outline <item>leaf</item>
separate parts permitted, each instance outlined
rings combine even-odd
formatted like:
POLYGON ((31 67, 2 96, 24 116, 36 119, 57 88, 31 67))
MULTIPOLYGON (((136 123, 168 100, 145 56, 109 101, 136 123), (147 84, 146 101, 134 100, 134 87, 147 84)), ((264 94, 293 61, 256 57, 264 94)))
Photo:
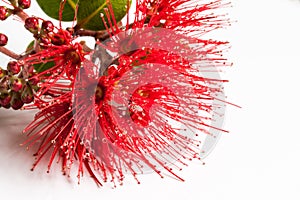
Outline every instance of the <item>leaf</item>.
MULTIPOLYGON (((37 2, 41 8, 49 17, 59 20, 59 15, 60 5, 62 1, 60 0, 37 0, 37 2)), ((76 4, 77 4, 79 0, 66 0, 66 4, 65 2, 62 18, 62 21, 73 21, 74 19, 75 12, 76 8, 76 4)), ((82 0, 84 1, 86 0, 82 0)))
POLYGON ((30 42, 26 48, 25 52, 26 54, 29 53, 34 50, 34 48, 35 40, 34 40, 30 42))
MULTIPOLYGON (((81 28, 83 28, 91 30, 101 30, 105 29, 105 27, 101 17, 100 18, 100 13, 103 13, 105 17, 104 17, 108 26, 109 26, 106 14, 105 16, 104 8, 107 8, 107 0, 81 0, 79 3, 78 11, 77 16, 78 23, 76 24, 81 28)), ((117 22, 118 22, 126 15, 127 11, 127 0, 110 0, 111 3, 113 8, 114 14, 114 16, 117 22)), ((112 16, 110 16, 111 22, 112 20, 112 16)))
POLYGON ((53 67, 54 65, 55 67, 55 63, 52 61, 45 63, 34 64, 34 68, 38 74, 39 73, 40 73, 44 71, 53 67))

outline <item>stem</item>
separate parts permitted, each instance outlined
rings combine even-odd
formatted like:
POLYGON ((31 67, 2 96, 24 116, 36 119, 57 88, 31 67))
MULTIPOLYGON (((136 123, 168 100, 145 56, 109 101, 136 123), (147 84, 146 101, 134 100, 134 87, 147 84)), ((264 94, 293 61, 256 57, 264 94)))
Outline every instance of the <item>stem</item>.
POLYGON ((25 13, 22 9, 15 7, 12 13, 15 15, 16 15, 21 19, 24 21, 29 17, 27 14, 28 13, 25 13))
POLYGON ((105 30, 101 31, 83 30, 85 29, 76 30, 74 27, 75 31, 74 34, 80 36, 90 36, 101 41, 103 41, 109 38, 109 34, 105 30))
POLYGON ((0 47, 0 52, 12 58, 17 60, 21 58, 21 56, 4 47, 0 47))

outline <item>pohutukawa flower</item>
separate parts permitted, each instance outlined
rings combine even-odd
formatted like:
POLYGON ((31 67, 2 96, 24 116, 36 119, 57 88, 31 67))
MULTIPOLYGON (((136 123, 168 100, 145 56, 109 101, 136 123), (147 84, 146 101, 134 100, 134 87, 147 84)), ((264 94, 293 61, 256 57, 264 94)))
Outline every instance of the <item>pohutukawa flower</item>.
MULTIPOLYGON (((178 179, 183 180, 177 173, 192 159, 202 159, 203 144, 201 140, 208 135, 214 137, 214 130, 226 132, 214 122, 214 116, 220 114, 217 109, 223 106, 223 80, 218 77, 205 77, 205 71, 218 73, 218 68, 231 65, 222 56, 222 52, 227 46, 227 42, 202 39, 202 35, 216 29, 229 24, 228 20, 218 15, 213 14, 213 10, 228 6, 221 0, 213 0, 209 3, 204 3, 194 0, 136 0, 134 16, 125 16, 125 24, 120 23, 124 9, 129 13, 130 1, 119 0, 117 4, 108 0, 100 5, 95 1, 96 9, 90 15, 82 6, 87 6, 83 1, 78 4, 67 4, 65 0, 52 6, 59 9, 58 14, 45 11, 49 16, 67 21, 78 18, 76 26, 66 29, 55 27, 51 21, 29 16, 24 20, 25 28, 34 34, 35 41, 26 51, 27 55, 13 56, 19 61, 13 61, 8 64, 7 71, 0 68, 0 105, 6 108, 21 109, 30 109, 35 108, 39 110, 34 119, 23 131, 30 137, 23 144, 29 148, 39 143, 36 153, 37 158, 32 170, 49 154, 48 173, 56 157, 60 158, 63 173, 70 176, 73 166, 78 166, 78 181, 86 170, 98 185, 103 185, 103 182, 112 182, 115 186, 122 183, 126 173, 130 173, 139 182, 136 175, 148 169, 154 171, 162 178, 167 173, 178 179), (84 43, 77 40, 79 36, 91 36, 96 38, 96 46, 94 50, 89 49, 84 43), (64 9, 72 9, 74 13, 63 14, 64 9)), ((25 8, 30 6, 30 1, 18 0, 20 7, 25 8)), ((46 3, 40 0, 39 5, 46 3)))
POLYGON ((41 47, 40 51, 25 58, 21 61, 26 65, 38 65, 41 67, 36 69, 40 72, 33 76, 29 78, 29 82, 34 85, 36 84, 38 80, 43 80, 43 83, 39 85, 38 95, 40 96, 47 93, 54 87, 56 82, 60 80, 73 80, 76 76, 77 72, 80 68, 86 52, 83 51, 82 46, 78 43, 73 43, 73 39, 68 32, 58 28, 57 32, 53 32, 53 34, 49 36, 50 43, 46 43, 44 42, 40 43, 41 47), (41 64, 41 60, 44 60, 42 61, 47 64, 41 64))
POLYGON ((5 46, 7 44, 8 40, 8 38, 5 34, 1 33, 0 34, 0 46, 5 46))

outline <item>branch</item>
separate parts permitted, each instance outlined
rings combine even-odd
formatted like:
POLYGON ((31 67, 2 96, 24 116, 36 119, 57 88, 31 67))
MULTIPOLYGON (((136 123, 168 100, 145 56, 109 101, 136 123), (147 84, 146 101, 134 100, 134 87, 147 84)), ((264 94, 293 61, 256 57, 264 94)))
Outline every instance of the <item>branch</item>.
POLYGON ((21 56, 11 51, 4 47, 0 47, 0 52, 12 58, 17 60, 21 58, 21 56))
POLYGON ((28 13, 26 13, 21 9, 17 7, 16 6, 12 12, 12 14, 17 15, 21 20, 25 21, 29 16, 26 14, 28 13))
MULTIPOLYGON (((90 36, 101 41, 103 41, 109 38, 109 35, 106 30, 100 31, 86 30, 82 29, 76 30, 74 27, 73 31, 74 29, 74 34, 78 36, 90 36)), ((69 30, 71 29, 73 28, 69 28, 69 30)))

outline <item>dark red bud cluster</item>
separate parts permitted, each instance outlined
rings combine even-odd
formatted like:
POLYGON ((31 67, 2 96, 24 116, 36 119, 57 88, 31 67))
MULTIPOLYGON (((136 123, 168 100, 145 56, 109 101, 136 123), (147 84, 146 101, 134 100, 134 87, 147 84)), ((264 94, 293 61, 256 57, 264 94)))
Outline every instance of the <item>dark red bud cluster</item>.
POLYGON ((26 29, 32 33, 37 40, 41 46, 42 48, 46 46, 52 45, 56 45, 58 46, 66 44, 66 43, 72 36, 69 31, 62 30, 58 30, 56 33, 54 24, 50 21, 46 20, 42 21, 42 24, 40 24, 39 19, 35 17, 30 17, 25 20, 25 24, 24 25, 26 29))
POLYGON ((19 63, 15 61, 10 61, 7 66, 7 70, 0 68, 0 107, 18 109, 22 108, 24 104, 32 103, 34 99, 34 89, 39 81, 35 79, 35 74, 33 66, 27 66, 25 67, 19 63))
POLYGON ((17 14, 15 13, 20 12, 20 10, 29 8, 31 4, 31 0, 18 0, 18 4, 17 1, 13 1, 9 0, 12 4, 12 5, 14 8, 15 9, 10 9, 5 6, 0 6, 0 20, 2 20, 2 21, 7 19, 11 14, 17 14))

